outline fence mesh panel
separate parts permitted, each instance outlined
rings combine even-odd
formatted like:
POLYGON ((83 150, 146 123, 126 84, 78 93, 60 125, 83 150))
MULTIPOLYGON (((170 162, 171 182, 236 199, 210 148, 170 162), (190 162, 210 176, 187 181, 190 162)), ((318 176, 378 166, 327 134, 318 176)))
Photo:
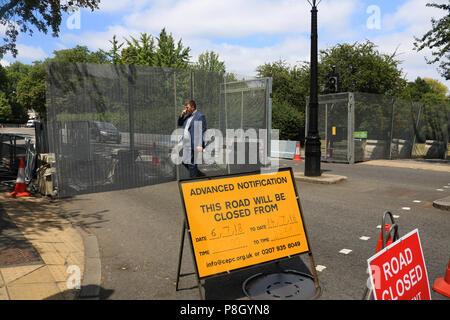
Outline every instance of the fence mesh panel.
POLYGON ((326 161, 347 162, 354 162, 380 159, 436 158, 441 159, 447 158, 449 153, 450 105, 431 105, 399 99, 383 95, 362 93, 341 93, 319 96, 318 122, 321 141, 322 160, 326 161))
MULTIPOLYGON (((269 88, 267 79, 230 81, 230 76, 217 73, 156 67, 88 64, 69 64, 51 63, 48 67, 47 94, 48 116, 47 126, 50 152, 55 154, 57 194, 62 197, 85 193, 122 189, 165 182, 188 177, 188 171, 182 166, 175 166, 170 155, 181 138, 171 136, 177 125, 177 121, 186 101, 194 99, 207 120, 207 127, 220 130, 225 141, 226 129, 252 128, 267 129, 267 110, 270 106, 266 98, 269 88)), ((199 165, 207 174, 224 174, 250 168, 247 166, 219 164, 199 165)), ((261 167, 258 161, 252 168, 261 167)))

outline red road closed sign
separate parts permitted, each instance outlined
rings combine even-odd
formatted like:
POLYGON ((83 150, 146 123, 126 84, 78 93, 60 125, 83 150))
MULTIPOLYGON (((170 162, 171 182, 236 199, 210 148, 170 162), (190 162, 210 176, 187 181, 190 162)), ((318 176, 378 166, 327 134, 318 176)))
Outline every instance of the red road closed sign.
POLYGON ((368 259, 368 264, 370 272, 370 279, 374 294, 375 300, 430 300, 431 298, 427 272, 424 260, 418 232, 418 228, 406 235, 368 259))

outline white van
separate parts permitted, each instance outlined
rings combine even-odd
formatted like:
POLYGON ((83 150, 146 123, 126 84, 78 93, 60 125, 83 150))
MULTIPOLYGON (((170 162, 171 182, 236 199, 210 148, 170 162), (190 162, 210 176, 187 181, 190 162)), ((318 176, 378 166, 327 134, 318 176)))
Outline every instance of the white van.
POLYGON ((26 125, 27 128, 31 128, 36 126, 34 125, 38 122, 35 120, 28 120, 28 121, 26 125))

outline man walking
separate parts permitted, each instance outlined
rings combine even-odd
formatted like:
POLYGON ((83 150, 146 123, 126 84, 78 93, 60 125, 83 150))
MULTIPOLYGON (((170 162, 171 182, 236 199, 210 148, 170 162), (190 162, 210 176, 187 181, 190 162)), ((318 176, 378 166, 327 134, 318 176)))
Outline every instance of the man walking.
POLYGON ((203 136, 206 130, 206 118, 201 112, 197 110, 196 104, 194 100, 190 100, 185 104, 186 108, 182 112, 178 120, 178 125, 184 127, 182 163, 189 171, 190 177, 199 177, 206 175, 198 169, 197 163, 201 162, 201 157, 204 146, 203 136))

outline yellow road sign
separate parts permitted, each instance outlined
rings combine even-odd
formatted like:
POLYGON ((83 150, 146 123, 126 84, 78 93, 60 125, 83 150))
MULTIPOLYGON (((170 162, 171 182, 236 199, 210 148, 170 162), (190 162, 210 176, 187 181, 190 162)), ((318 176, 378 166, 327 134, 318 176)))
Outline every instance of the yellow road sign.
POLYGON ((300 203, 297 196, 291 169, 287 168, 271 174, 249 174, 218 177, 207 180, 192 180, 180 181, 180 188, 185 209, 187 224, 190 236, 199 277, 202 278, 267 262, 303 253, 310 251, 302 216, 300 203))

